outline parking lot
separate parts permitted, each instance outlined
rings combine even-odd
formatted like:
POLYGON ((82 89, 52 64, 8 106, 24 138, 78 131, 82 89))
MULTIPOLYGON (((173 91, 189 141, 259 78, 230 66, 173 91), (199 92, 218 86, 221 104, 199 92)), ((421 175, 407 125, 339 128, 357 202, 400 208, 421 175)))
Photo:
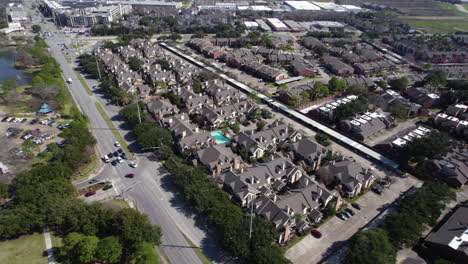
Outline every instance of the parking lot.
POLYGON ((61 130, 56 126, 60 125, 56 122, 55 126, 43 125, 38 122, 35 124, 31 124, 31 120, 35 118, 28 118, 24 123, 18 122, 8 122, 4 121, 0 122, 0 144, 2 147, 0 153, 0 161, 8 167, 10 173, 15 174, 23 170, 31 167, 35 161, 33 159, 25 157, 24 152, 21 152, 25 140, 20 137, 26 134, 30 134, 31 135, 22 138, 27 138, 33 142, 33 140, 37 140, 35 146, 37 146, 39 152, 44 150, 49 143, 54 142, 59 142, 63 139, 57 137, 61 130), (13 134, 7 137, 7 131, 13 132, 13 134))
POLYGON ((305 238, 286 252, 287 257, 296 264, 311 264, 318 263, 336 249, 344 245, 344 243, 360 229, 365 226, 368 222, 380 213, 404 192, 420 181, 411 177, 399 177, 393 176, 393 182, 388 188, 384 188, 383 194, 379 195, 371 191, 369 191, 356 202, 363 208, 360 210, 353 209, 356 214, 348 219, 344 221, 336 217, 334 217, 317 229, 323 234, 322 238, 318 239, 310 235, 305 238))

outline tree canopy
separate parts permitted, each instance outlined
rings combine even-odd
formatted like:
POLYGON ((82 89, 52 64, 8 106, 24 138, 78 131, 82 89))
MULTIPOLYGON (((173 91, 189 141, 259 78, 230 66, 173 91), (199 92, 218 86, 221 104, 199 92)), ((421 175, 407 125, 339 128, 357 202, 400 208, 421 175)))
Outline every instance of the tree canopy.
POLYGON ((390 241, 387 234, 384 230, 380 229, 373 230, 360 232, 351 239, 351 244, 347 251, 345 262, 347 264, 376 264, 374 263, 388 264, 395 263, 396 259, 396 252, 394 247, 390 241))

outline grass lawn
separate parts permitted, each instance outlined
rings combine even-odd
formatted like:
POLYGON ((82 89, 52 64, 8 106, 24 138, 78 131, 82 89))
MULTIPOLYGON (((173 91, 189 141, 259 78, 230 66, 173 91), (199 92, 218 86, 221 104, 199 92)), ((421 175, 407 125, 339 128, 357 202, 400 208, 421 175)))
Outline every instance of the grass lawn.
POLYGON ((468 13, 463 16, 440 17, 437 19, 432 19, 427 17, 407 16, 402 16, 398 17, 403 21, 401 22, 407 23, 414 28, 424 31, 428 33, 452 33, 458 31, 468 31, 468 13))
POLYGON ((17 239, 0 242, 0 263, 5 264, 44 264, 48 263, 47 257, 43 256, 43 252, 45 251, 45 242, 43 234, 34 233, 36 234, 22 236, 17 239))
POLYGON ((193 249, 202 262, 202 263, 207 264, 213 264, 204 254, 199 247, 197 247, 182 231, 182 234, 186 240, 193 249))
POLYGON ((302 236, 298 236, 294 238, 295 239, 291 241, 285 246, 284 250, 286 251, 293 247, 293 246, 297 244, 301 241, 306 237, 309 235, 310 235, 308 231, 307 234, 302 236))
POLYGON ((62 246, 62 238, 54 235, 51 232, 50 234, 52 243, 52 247, 54 248, 58 248, 62 246))
POLYGON ((76 180, 80 180, 88 177, 93 170, 96 169, 99 164, 99 162, 98 158, 96 154, 92 154, 90 163, 86 164, 77 175, 78 176, 74 179, 76 180))
POLYGON ((110 118, 109 118, 105 112, 105 111, 102 106, 99 102, 96 102, 95 105, 98 110, 103 118, 120 144, 124 151, 131 154, 131 152, 130 152, 126 141, 125 140, 114 125, 110 118))
POLYGON ((103 203, 102 202, 102 207, 116 211, 119 211, 126 208, 130 208, 130 206, 126 201, 122 200, 109 200, 103 203))
POLYGON ((467 10, 468 10, 468 4, 463 4, 464 9, 467 10))
POLYGON ((89 95, 93 95, 93 94, 90 88, 83 77, 78 71, 74 70, 75 73, 80 82, 84 87, 86 90, 86 91, 89 95))

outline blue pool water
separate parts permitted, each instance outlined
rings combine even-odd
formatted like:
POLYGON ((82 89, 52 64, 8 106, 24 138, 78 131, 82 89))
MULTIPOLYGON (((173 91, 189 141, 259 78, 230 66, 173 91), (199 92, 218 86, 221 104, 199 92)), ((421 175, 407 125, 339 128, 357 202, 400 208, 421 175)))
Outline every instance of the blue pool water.
POLYGON ((216 138, 215 139, 219 142, 223 144, 227 143, 231 140, 230 139, 225 137, 222 132, 218 131, 214 131, 216 132, 212 132, 212 136, 216 138))

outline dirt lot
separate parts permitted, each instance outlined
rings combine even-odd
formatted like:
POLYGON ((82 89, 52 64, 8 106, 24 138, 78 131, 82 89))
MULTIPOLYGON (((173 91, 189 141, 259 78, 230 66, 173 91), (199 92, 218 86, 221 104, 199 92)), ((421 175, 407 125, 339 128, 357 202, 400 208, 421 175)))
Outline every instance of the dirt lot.
POLYGON ((26 159, 18 155, 12 154, 11 150, 15 148, 22 148, 24 140, 19 137, 23 135, 24 131, 29 130, 40 129, 40 131, 53 135, 52 139, 39 146, 40 151, 44 150, 49 143, 54 142, 60 141, 62 140, 56 136, 61 132, 58 128, 45 125, 41 125, 40 123, 36 123, 35 125, 31 125, 30 122, 33 118, 28 118, 27 122, 23 123, 0 122, 0 145, 2 146, 0 149, 0 161, 8 167, 10 173, 15 174, 25 169, 29 168, 36 162, 39 160, 35 158, 30 159, 26 159), (8 127, 24 129, 25 130, 16 137, 7 137, 6 134, 8 127))

